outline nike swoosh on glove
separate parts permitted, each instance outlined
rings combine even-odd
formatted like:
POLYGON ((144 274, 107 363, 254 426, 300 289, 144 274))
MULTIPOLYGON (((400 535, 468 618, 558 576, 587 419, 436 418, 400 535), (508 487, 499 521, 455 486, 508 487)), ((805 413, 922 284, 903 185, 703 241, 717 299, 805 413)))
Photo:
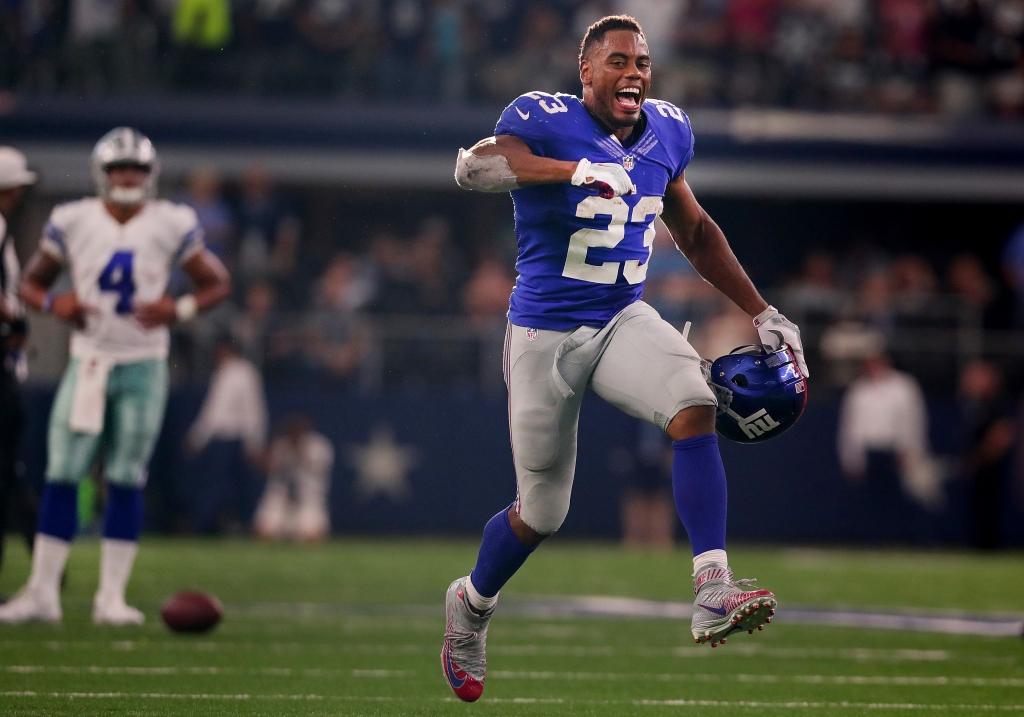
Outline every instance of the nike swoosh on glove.
POLYGON ((596 189, 601 197, 607 199, 636 193, 636 188, 625 169, 621 165, 613 163, 593 163, 584 158, 580 160, 571 180, 572 185, 596 189))
POLYGON ((805 359, 799 328, 784 316, 774 306, 770 306, 752 320, 757 330, 761 342, 776 351, 784 344, 788 345, 795 357, 799 368, 804 378, 809 378, 809 373, 805 359))

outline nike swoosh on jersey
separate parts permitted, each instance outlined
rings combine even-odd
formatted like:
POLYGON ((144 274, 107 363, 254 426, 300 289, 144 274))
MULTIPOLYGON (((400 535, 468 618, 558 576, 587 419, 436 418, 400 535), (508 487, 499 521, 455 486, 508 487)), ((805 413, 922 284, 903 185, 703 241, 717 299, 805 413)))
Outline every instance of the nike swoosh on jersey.
POLYGON ((702 604, 697 604, 702 608, 719 615, 725 615, 726 611, 725 607, 721 606, 717 608, 709 606, 702 604))
POLYGON ((525 113, 521 112, 518 107, 515 107, 516 110, 520 117, 524 120, 528 120, 530 115, 530 110, 525 113))

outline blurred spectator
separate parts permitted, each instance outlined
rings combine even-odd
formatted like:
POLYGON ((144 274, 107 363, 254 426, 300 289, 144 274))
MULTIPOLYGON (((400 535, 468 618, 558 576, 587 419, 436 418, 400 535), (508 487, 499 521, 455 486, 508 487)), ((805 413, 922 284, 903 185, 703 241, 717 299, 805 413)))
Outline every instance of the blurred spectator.
POLYGON ((460 251, 451 243, 450 226, 445 218, 437 216, 428 218, 421 223, 419 231, 413 241, 410 253, 411 264, 416 290, 417 310, 428 313, 455 313, 458 309, 458 290, 465 277, 465 267, 460 251))
POLYGON ((72 84, 89 95, 104 94, 119 85, 119 74, 124 68, 124 58, 120 57, 118 40, 121 34, 123 3, 119 0, 70 0, 69 32, 70 52, 74 58, 70 64, 73 74, 72 84))
POLYGON ((982 108, 982 91, 979 77, 986 68, 988 61, 983 45, 986 32, 985 21, 980 3, 976 0, 944 0, 938 3, 939 12, 934 41, 934 59, 937 71, 937 93, 940 110, 947 115, 968 116, 978 114, 982 108))
POLYGON ((321 277, 316 307, 309 320, 306 348, 308 357, 314 367, 327 372, 335 380, 347 380, 356 372, 368 347, 367 333, 355 313, 366 304, 370 297, 370 287, 360 272, 358 260, 351 254, 343 253, 336 256, 321 277))
POLYGON ((294 15, 296 33, 301 38, 308 58, 306 63, 307 71, 298 80, 316 94, 336 95, 355 88, 356 73, 350 72, 350 62, 353 51, 365 30, 362 3, 345 0, 300 0, 294 15))
POLYGON ((272 285, 267 282, 256 282, 246 292, 245 297, 244 310, 230 321, 230 335, 239 348, 241 356, 259 369, 263 368, 268 350, 268 344, 273 327, 272 318, 276 297, 272 285))
POLYGON ((666 226, 660 220, 655 223, 656 231, 648 266, 643 299, 658 311, 665 320, 677 324, 688 320, 693 322, 698 332, 705 321, 718 311, 722 296, 716 289, 703 280, 675 244, 666 226))
POLYGON ((893 315, 893 282, 891 274, 887 268, 877 267, 870 270, 868 274, 862 278, 857 288, 855 298, 850 317, 862 321, 873 328, 887 334, 891 330, 893 315))
POLYGON ((673 500, 671 475, 672 455, 671 443, 662 430, 652 424, 642 421, 636 421, 636 437, 635 452, 627 452, 618 459, 626 473, 626 485, 621 504, 621 519, 624 545, 634 548, 672 549, 674 542, 674 535, 678 520, 673 500))
POLYGON ((731 302, 722 301, 718 313, 701 323, 695 323, 690 336, 690 342, 702 357, 714 360, 741 346, 760 343, 757 333, 749 316, 731 302))
MULTIPOLYGON (((919 384, 911 375, 895 370, 884 351, 874 351, 863 360, 861 377, 851 384, 842 401, 838 433, 838 452, 841 466, 848 479, 855 484, 876 483, 900 484, 905 495, 926 510, 937 511, 944 505, 943 474, 929 448, 927 407, 919 384)), ((875 490, 885 491, 885 486, 876 485, 875 490)))
POLYGON ((1004 388, 1002 374, 994 364, 980 361, 967 365, 960 378, 960 394, 964 413, 966 442, 962 459, 962 471, 969 484, 970 498, 971 538, 976 548, 989 549, 1002 547, 1004 539, 1001 527, 1002 500, 1009 471, 1016 430, 1013 419, 1014 403, 1004 388))
POLYGON ((895 305, 901 312, 912 312, 924 308, 936 295, 938 284, 937 278, 929 262, 922 256, 915 254, 906 254, 897 258, 893 263, 891 269, 891 285, 895 305))
POLYGON ((334 447, 325 436, 316 432, 310 419, 302 414, 293 414, 287 418, 271 443, 268 455, 268 475, 266 487, 255 514, 254 525, 256 535, 265 540, 293 539, 308 542, 320 542, 329 536, 328 494, 334 458, 334 447))
POLYGON ((515 284, 515 277, 506 267, 493 256, 488 254, 483 257, 476 267, 464 290, 463 301, 465 313, 476 326, 485 327, 495 322, 504 323, 504 319, 509 307, 509 299, 515 284))
POLYGON ((237 212, 239 241, 238 256, 235 278, 243 286, 255 281, 269 278, 273 274, 288 274, 287 267, 282 271, 279 267, 294 264, 293 247, 284 245, 297 233, 297 219, 292 215, 283 199, 275 192, 269 171, 263 165, 251 165, 242 173, 240 185, 240 199, 237 212))
POLYGON ((174 3, 171 27, 171 35, 176 47, 173 59, 172 82, 181 89, 193 92, 198 89, 206 89, 216 86, 219 79, 218 62, 232 35, 231 4, 229 0, 178 0, 174 3))
POLYGON ((195 469, 189 471, 185 489, 192 505, 192 528, 199 533, 211 533, 219 529, 232 529, 247 524, 254 505, 252 467, 263 461, 263 451, 266 438, 267 410, 260 374, 252 363, 240 357, 237 347, 228 339, 218 345, 215 354, 216 368, 198 417, 189 430, 186 439, 186 452, 196 458, 195 469))
POLYGON ((223 261, 230 265, 232 243, 234 232, 234 222, 230 208, 222 195, 222 186, 219 172, 212 166, 199 166, 189 174, 185 195, 180 200, 194 209, 205 234, 204 239, 207 247, 223 261))
POLYGON ((806 255, 800 277, 784 289, 780 304, 785 310, 797 313, 836 313, 848 302, 848 296, 838 285, 835 258, 829 253, 822 250, 815 250, 806 255))
POLYGON ((997 315, 1003 307, 999 306, 997 299, 998 295, 995 283, 990 277, 978 257, 972 254, 961 254, 952 259, 947 269, 947 286, 963 306, 976 313, 984 328, 1003 328, 1004 318, 997 315))
POLYGON ((553 93, 571 91, 578 83, 578 43, 564 34, 563 21, 555 7, 548 3, 535 2, 528 5, 519 38, 519 46, 513 55, 495 58, 488 68, 487 85, 489 96, 498 101, 507 101, 516 96, 532 90, 553 93))

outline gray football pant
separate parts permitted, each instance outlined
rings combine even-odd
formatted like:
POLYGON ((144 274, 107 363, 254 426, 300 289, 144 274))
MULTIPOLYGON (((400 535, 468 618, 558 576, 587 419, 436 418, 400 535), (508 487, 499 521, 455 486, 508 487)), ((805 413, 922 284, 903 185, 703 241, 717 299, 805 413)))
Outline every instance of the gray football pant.
POLYGON ((630 415, 653 423, 663 430, 680 410, 693 406, 717 406, 716 398, 702 376, 699 356, 679 332, 646 303, 638 301, 620 312, 604 328, 581 327, 573 331, 549 331, 508 324, 505 347, 505 379, 508 387, 510 432, 518 487, 516 510, 525 523, 541 535, 556 532, 567 515, 576 461, 578 417, 582 398, 587 388, 630 415))

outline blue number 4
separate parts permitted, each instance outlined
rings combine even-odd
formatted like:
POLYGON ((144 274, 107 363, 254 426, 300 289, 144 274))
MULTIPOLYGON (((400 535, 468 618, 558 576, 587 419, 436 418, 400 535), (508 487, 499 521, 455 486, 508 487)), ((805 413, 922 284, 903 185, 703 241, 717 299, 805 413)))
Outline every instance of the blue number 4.
POLYGON ((132 301, 136 288, 133 278, 133 253, 129 251, 116 251, 99 277, 98 282, 100 290, 108 292, 116 292, 119 296, 115 309, 117 314, 128 314, 132 312, 132 301))

